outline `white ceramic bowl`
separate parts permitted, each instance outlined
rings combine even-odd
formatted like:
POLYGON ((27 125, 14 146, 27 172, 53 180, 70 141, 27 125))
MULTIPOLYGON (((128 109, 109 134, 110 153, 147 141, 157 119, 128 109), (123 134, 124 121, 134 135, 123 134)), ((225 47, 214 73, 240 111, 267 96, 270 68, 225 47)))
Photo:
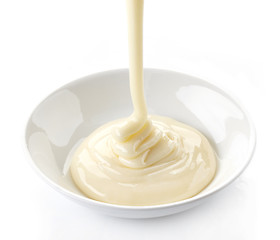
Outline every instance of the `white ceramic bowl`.
POLYGON ((144 69, 145 91, 149 113, 171 117, 194 127, 201 131, 210 141, 218 156, 218 169, 215 177, 211 184, 199 194, 189 199, 173 203, 154 206, 123 206, 99 202, 88 198, 81 193, 73 183, 70 175, 67 171, 70 163, 71 154, 77 145, 96 128, 109 121, 128 116, 132 111, 132 107, 129 89, 128 70, 114 70, 91 75, 72 82, 62 87, 47 97, 44 101, 39 104, 32 114, 27 124, 25 138, 27 148, 30 155, 32 164, 39 174, 50 186, 74 201, 102 213, 114 216, 132 218, 146 218, 157 217, 177 213, 191 208, 205 201, 229 184, 241 174, 249 163, 254 151, 256 139, 255 131, 252 122, 243 108, 231 97, 221 89, 203 80, 180 73, 164 70, 144 69))

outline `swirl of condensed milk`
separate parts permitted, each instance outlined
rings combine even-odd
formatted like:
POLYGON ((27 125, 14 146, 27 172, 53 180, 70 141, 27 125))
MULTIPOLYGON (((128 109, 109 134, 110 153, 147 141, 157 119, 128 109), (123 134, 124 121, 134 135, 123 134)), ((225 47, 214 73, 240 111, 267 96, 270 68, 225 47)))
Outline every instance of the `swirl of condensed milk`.
POLYGON ((110 144, 113 152, 118 160, 124 165, 128 167, 135 168, 144 168, 156 163, 160 161, 166 161, 172 157, 174 158, 174 152, 178 152, 179 147, 181 151, 181 139, 180 135, 173 131, 167 126, 163 124, 155 126, 149 119, 144 126, 138 132, 131 136, 127 141, 123 142, 119 142, 112 138, 110 144))

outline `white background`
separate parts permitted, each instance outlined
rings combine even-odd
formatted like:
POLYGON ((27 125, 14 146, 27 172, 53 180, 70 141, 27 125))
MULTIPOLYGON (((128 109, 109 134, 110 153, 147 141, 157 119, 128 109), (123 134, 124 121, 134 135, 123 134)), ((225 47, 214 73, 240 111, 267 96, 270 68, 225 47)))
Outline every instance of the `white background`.
POLYGON ((280 87, 279 83, 280 71, 280 7, 277 0, 237 0, 233 1, 217 0, 149 0, 145 0, 144 43, 144 66, 149 67, 176 70, 205 79, 223 86, 239 98, 251 115, 256 125, 258 140, 256 152, 249 167, 239 179, 209 202, 189 211, 168 217, 146 220, 136 220, 120 219, 99 215, 72 202, 50 188, 36 175, 28 164, 24 152, 23 136, 25 122, 35 106, 52 91, 74 79, 99 71, 128 67, 126 15, 125 0, 47 0, 0 0, 0 120, 0 222, 0 239, 49 239, 54 240, 125 239, 235 239, 279 239, 280 190, 280 142, 280 87))

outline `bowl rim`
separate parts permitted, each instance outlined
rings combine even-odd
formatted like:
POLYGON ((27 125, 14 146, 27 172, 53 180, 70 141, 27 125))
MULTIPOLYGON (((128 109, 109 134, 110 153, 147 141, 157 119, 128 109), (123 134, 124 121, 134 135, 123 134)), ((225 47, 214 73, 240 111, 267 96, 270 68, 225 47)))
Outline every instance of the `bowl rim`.
POLYGON ((131 210, 139 210, 164 209, 172 207, 186 205, 194 202, 200 200, 207 198, 220 191, 230 184, 240 176, 244 171, 247 167, 251 161, 255 151, 257 139, 256 130, 255 126, 248 112, 241 103, 237 97, 233 94, 228 89, 224 90, 224 87, 220 87, 217 83, 212 84, 212 83, 208 81, 195 76, 176 71, 163 69, 153 68, 144 68, 144 72, 149 71, 165 72, 171 74, 177 74, 182 75, 195 80, 206 83, 210 85, 221 92, 239 107, 248 121, 251 135, 249 143, 249 149, 248 153, 247 160, 233 176, 219 186, 214 188, 207 193, 203 194, 197 193, 199 194, 190 198, 174 202, 164 204, 143 206, 121 205, 103 202, 91 199, 85 196, 79 195, 66 189, 53 181, 46 176, 37 166, 34 162, 29 152, 28 147, 26 136, 26 132, 28 124, 30 121, 33 114, 40 105, 52 95, 56 92, 64 88, 69 85, 73 84, 91 77, 98 77, 98 75, 118 74, 122 72, 130 71, 126 68, 121 68, 98 72, 81 77, 75 80, 69 82, 63 85, 52 92, 44 98, 39 102, 28 116, 27 120, 25 124, 23 140, 23 148, 29 164, 40 177, 50 186, 57 191, 63 194, 71 199, 78 200, 90 205, 95 205, 101 207, 107 207, 116 209, 131 210))

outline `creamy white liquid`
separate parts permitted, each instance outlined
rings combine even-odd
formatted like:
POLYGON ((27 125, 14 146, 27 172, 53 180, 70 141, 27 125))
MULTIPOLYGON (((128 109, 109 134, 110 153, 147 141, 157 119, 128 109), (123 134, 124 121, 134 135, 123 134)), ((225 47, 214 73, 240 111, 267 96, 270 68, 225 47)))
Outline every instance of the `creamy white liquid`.
POLYGON ((184 124, 169 118, 154 116, 148 116, 143 89, 143 13, 143 0, 127 0, 129 43, 130 75, 130 87, 134 110, 133 114, 128 118, 114 121, 103 126, 94 131, 79 147, 75 153, 71 165, 71 172, 74 181, 84 194, 93 199, 104 202, 125 205, 152 205, 168 203, 192 197, 205 188, 214 177, 216 169, 216 161, 215 154, 206 138, 198 131, 184 124))

